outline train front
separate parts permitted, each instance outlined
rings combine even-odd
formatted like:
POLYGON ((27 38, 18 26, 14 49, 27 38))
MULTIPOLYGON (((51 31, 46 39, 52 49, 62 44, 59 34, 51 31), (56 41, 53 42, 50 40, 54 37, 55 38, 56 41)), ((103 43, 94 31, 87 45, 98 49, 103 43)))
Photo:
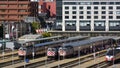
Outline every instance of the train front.
POLYGON ((59 56, 62 57, 66 57, 67 55, 67 49, 64 47, 60 47, 58 51, 59 56))
POLYGON ((47 55, 48 59, 52 59, 52 58, 56 59, 58 55, 57 50, 56 48, 48 48, 47 53, 47 55))
POLYGON ((26 55, 26 48, 22 47, 20 47, 18 51, 18 54, 19 58, 24 58, 26 55))
POLYGON ((108 50, 106 54, 105 58, 107 62, 111 62, 115 60, 114 55, 114 50, 112 49, 113 50, 108 50))

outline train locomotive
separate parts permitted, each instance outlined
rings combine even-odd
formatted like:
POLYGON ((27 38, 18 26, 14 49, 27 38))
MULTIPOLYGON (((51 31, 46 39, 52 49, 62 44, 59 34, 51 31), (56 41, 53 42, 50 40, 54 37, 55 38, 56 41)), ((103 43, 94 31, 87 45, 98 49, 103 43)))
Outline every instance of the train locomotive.
POLYGON ((120 47, 116 48, 113 48, 108 50, 105 57, 106 62, 112 62, 116 60, 120 59, 120 47))
POLYGON ((96 52, 101 50, 106 49, 110 47, 112 46, 110 45, 114 44, 110 42, 113 42, 113 39, 109 37, 105 37, 99 36, 101 37, 96 37, 94 38, 81 41, 79 41, 71 43, 65 44, 59 48, 58 52, 58 56, 59 54, 60 58, 63 57, 68 57, 76 55, 79 53, 82 55, 88 54, 89 53, 96 52))

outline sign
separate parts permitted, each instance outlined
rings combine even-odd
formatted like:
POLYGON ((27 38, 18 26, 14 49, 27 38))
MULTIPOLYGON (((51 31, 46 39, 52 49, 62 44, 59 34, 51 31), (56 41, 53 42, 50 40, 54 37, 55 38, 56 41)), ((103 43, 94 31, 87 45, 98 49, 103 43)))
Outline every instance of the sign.
POLYGON ((0 47, 2 47, 2 44, 0 44, 0 47))
POLYGON ((32 52, 33 57, 36 55, 34 54, 36 53, 32 52))
POLYGON ((5 34, 5 38, 9 39, 10 38, 9 34, 5 34))
POLYGON ((13 50, 14 48, 14 42, 6 42, 6 48, 9 48, 13 50))

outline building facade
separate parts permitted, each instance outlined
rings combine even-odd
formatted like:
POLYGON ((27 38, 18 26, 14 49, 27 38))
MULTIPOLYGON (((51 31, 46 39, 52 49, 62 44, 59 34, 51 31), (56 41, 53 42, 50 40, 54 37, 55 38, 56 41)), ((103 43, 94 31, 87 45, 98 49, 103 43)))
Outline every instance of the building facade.
POLYGON ((49 15, 49 17, 55 17, 56 15, 56 0, 39 0, 39 5, 38 9, 39 11, 39 15, 41 13, 45 13, 49 15))
POLYGON ((18 22, 24 19, 25 17, 30 16, 37 16, 38 14, 38 2, 33 0, 0 0, 0 22, 18 22))
POLYGON ((120 1, 118 0, 113 0, 115 1, 111 0, 57 0, 56 5, 57 3, 56 10, 57 14, 56 27, 57 30, 68 31, 120 31, 120 1))

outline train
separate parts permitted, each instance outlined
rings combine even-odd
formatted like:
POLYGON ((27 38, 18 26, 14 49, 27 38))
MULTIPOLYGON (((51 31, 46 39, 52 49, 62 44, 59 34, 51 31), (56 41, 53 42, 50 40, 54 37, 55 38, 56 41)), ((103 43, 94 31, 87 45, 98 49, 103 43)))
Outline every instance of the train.
POLYGON ((100 37, 96 37, 94 38, 81 41, 79 41, 71 43, 65 44, 59 48, 58 53, 59 57, 61 58, 70 57, 78 54, 79 52, 82 56, 83 55, 95 52, 105 49, 107 49, 113 47, 114 43, 115 45, 115 39, 114 41, 113 37, 103 36, 98 36, 100 37))
MULTIPOLYGON (((21 46, 18 50, 18 54, 19 58, 28 57, 39 55, 41 54, 45 54, 48 48, 51 47, 55 47, 55 48, 60 46, 64 43, 75 41, 85 39, 89 37, 87 36, 75 36, 77 37, 73 37, 61 40, 53 41, 42 43, 29 46, 21 46)), ((53 49, 48 49, 51 50, 53 49)))
POLYGON ((118 48, 112 48, 108 50, 105 56, 105 58, 106 62, 110 62, 110 63, 119 59, 120 59, 120 47, 116 47, 118 48))
MULTIPOLYGON (((61 57, 61 53, 64 53, 64 55, 67 54, 67 55, 69 54, 69 55, 73 55, 73 52, 75 53, 74 51, 76 50, 78 47, 76 47, 76 48, 74 46, 78 46, 82 44, 83 45, 86 45, 82 47, 88 46, 88 48, 85 49, 84 51, 82 49, 81 52, 85 52, 85 51, 91 52, 93 49, 91 45, 90 48, 89 47, 88 45, 93 43, 89 41, 93 41, 93 39, 96 40, 95 38, 99 39, 99 38, 104 38, 102 36, 99 36, 99 37, 91 37, 86 40, 85 38, 83 41, 82 40, 79 40, 79 41, 74 41, 74 42, 65 43, 61 45, 61 47, 58 48, 58 47, 56 48, 55 47, 50 47, 50 48, 48 48, 48 50, 47 50, 47 57, 48 57, 48 59, 53 59, 53 58, 55 59, 58 58, 59 55, 61 57), (67 51, 66 53, 64 52, 67 51), (74 50, 73 48, 75 48, 74 50), (83 43, 83 42, 85 42, 83 43), (89 49, 91 49, 89 50, 89 49), (60 52, 62 52, 60 53, 60 52)), ((100 43, 99 42, 95 41, 97 45, 100 45, 100 43)), ((103 41, 103 43, 106 43, 106 41, 103 41)), ((110 39, 109 41, 111 41, 110 39)), ((98 48, 100 50, 100 48, 98 48)), ((107 48, 107 45, 106 48, 107 48)), ((113 41, 113 40, 112 40, 113 41)), ((103 46, 104 47, 104 46, 103 46)), ((76 53, 77 53, 77 52, 76 53)))

